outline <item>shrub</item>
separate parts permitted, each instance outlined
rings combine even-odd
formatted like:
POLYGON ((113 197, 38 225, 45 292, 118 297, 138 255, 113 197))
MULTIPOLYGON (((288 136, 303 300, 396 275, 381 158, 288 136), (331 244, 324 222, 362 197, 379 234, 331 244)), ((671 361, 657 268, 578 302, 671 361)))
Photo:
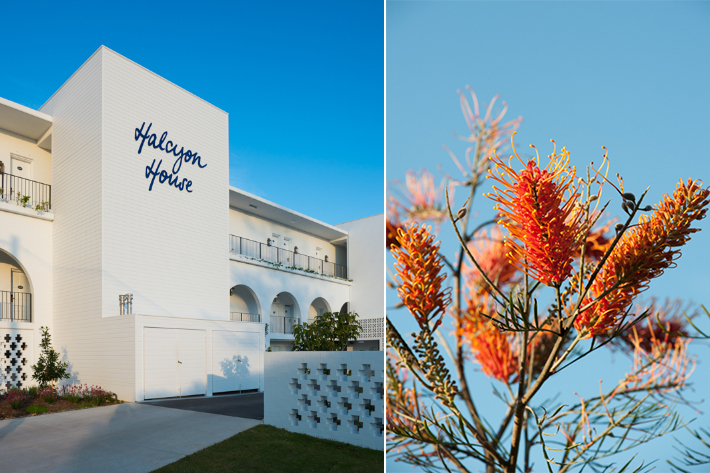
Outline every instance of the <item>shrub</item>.
POLYGON ((59 353, 55 351, 51 345, 51 338, 48 327, 41 327, 42 335, 42 340, 40 344, 41 349, 41 353, 37 364, 32 366, 33 372, 32 378, 38 381, 40 390, 48 386, 53 386, 56 381, 63 379, 67 379, 71 376, 67 372, 67 363, 59 361, 59 353))
POLYGON ((39 392, 39 395, 46 403, 51 404, 58 400, 58 393, 56 389, 52 387, 46 387, 39 392))
POLYGON ((39 389, 36 385, 31 387, 23 389, 25 393, 28 397, 33 398, 37 397, 39 394, 39 389))
POLYGON ((9 402, 12 408, 16 409, 20 408, 27 398, 26 394, 22 390, 15 388, 8 390, 6 398, 9 402))
POLYGON ((318 316, 311 324, 305 323, 293 326, 293 333, 294 337, 293 348, 294 351, 345 351, 349 340, 356 340, 361 330, 361 325, 358 319, 358 315, 354 313, 333 313, 327 312, 318 316))
POLYGON ((85 403, 99 405, 106 403, 109 404, 115 402, 114 392, 107 391, 98 386, 78 385, 65 385, 62 389, 62 398, 71 402, 76 403, 81 401, 85 403))

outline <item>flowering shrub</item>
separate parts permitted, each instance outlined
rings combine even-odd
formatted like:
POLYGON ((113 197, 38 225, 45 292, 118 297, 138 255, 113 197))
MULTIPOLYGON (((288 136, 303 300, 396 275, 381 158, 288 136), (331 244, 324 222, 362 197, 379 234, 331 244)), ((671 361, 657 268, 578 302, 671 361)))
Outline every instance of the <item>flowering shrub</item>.
MULTIPOLYGON (((688 353, 691 320, 677 303, 658 304, 654 299, 634 310, 639 295, 676 262, 710 206, 710 190, 698 180, 682 180, 654 206, 646 202, 648 188, 637 196, 626 189, 620 176, 616 185, 606 178, 611 164, 605 151, 599 169, 590 164, 584 174, 578 174, 568 149, 555 146, 547 159, 520 157, 513 141, 520 119, 501 125, 505 110, 493 115, 493 104, 482 117, 475 94, 471 93, 473 108, 461 93, 462 110, 471 135, 460 139, 474 145, 466 150, 466 167, 449 151, 462 176, 458 180, 446 175, 438 189, 430 172, 408 173, 405 188, 395 182, 387 202, 386 242, 395 262, 392 286, 420 332, 408 336, 400 331, 396 318, 388 315, 388 407, 387 416, 389 456, 432 471, 438 469, 470 471, 463 461, 479 460, 489 472, 541 471, 531 463, 531 449, 539 448, 550 472, 555 464, 561 473, 588 465, 592 471, 612 471, 612 456, 684 426, 675 409, 696 363, 688 353), (540 400, 538 394, 551 376, 564 376, 565 368, 604 347, 620 350, 632 361, 631 370, 614 387, 565 405, 540 400), (503 388, 494 390, 506 407, 498 426, 479 412, 465 363, 470 362, 503 388), (486 178, 493 188, 483 195, 491 200, 497 217, 474 227, 471 223, 473 201, 486 178), (428 222, 441 223, 448 219, 460 245, 452 259, 446 258, 428 222), (453 188, 462 187, 469 197, 457 211, 453 210, 453 188), (615 203, 622 211, 622 219, 608 218, 606 212, 615 203), (602 189, 611 187, 612 199, 602 205, 602 189), (509 138, 512 157, 499 158, 509 138)), ((701 331, 692 337, 707 337, 701 331)))
POLYGON ((81 385, 63 385, 61 392, 61 397, 64 399, 73 403, 83 402, 89 404, 100 405, 106 403, 111 403, 115 401, 114 393, 105 390, 98 386, 91 386, 85 384, 81 385))
POLYGON ((27 396, 22 390, 15 388, 9 390, 5 397, 10 404, 13 409, 17 409, 21 407, 27 399, 27 396))
POLYGON ((39 396, 46 402, 50 404, 55 403, 58 399, 58 393, 56 389, 49 386, 39 391, 39 396))

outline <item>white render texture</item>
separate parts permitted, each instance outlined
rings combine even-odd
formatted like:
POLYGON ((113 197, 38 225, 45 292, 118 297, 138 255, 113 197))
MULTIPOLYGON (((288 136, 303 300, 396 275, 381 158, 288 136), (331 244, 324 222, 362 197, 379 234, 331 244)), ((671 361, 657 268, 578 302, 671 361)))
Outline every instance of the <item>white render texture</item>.
POLYGON ((336 225, 349 232, 348 259, 348 277, 353 280, 350 290, 350 310, 358 314, 363 329, 361 333, 360 340, 379 340, 380 351, 384 349, 384 321, 385 253, 383 249, 385 245, 385 219, 384 214, 376 215, 336 225))
POLYGON ((111 50, 103 49, 102 179, 103 183, 102 207, 103 213, 102 312, 104 316, 119 315, 118 294, 133 293, 133 313, 177 317, 227 320, 229 316, 228 294, 218 282, 227 279, 228 263, 224 250, 228 243, 228 221, 227 214, 229 191, 228 114, 111 50), (197 152, 203 167, 183 161, 177 174, 181 182, 186 178, 192 180, 191 193, 155 180, 149 192, 150 180, 145 177, 146 166, 162 161, 161 169, 171 174, 177 157, 145 143, 138 155, 141 140, 135 141, 135 131, 145 123, 158 138, 167 131, 167 139, 180 148, 197 152))
POLYGON ((295 432, 384 451, 383 423, 384 419, 384 359, 381 352, 355 352, 265 352, 264 401, 264 423, 295 432))

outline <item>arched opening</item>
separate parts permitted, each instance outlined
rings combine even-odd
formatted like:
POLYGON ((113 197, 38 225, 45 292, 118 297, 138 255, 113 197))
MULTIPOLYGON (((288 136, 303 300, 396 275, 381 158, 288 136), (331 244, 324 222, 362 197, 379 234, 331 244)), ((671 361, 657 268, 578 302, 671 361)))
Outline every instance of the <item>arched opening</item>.
POLYGON ((31 282, 27 273, 19 261, 10 254, 5 251, 0 249, 0 320, 5 321, 11 321, 32 322, 32 295, 31 282))
POLYGON ((261 310, 258 298, 252 289, 245 285, 236 285, 230 289, 230 319, 235 321, 256 322, 261 322, 261 310))
POLYGON ((269 331, 273 333, 278 333, 287 334, 292 333, 293 326, 300 323, 300 319, 301 315, 299 306, 294 296, 287 292, 281 292, 272 301, 270 313, 270 326, 269 331))
POLYGON ((308 323, 312 323, 318 315, 320 316, 327 312, 331 312, 330 306, 324 298, 318 297, 311 304, 309 308, 308 319, 308 323))
POLYGON ((349 311, 349 303, 347 302, 345 303, 344 303, 340 310, 340 313, 348 313, 349 311))

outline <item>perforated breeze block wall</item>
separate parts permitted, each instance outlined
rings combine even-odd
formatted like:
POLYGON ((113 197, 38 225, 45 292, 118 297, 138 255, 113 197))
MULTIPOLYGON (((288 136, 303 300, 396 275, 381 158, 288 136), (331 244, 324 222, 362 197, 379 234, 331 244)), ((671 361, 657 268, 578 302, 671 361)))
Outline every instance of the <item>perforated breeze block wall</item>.
POLYGON ((295 432, 379 450, 384 450, 383 424, 384 414, 384 361, 382 352, 265 352, 264 423, 295 432))

